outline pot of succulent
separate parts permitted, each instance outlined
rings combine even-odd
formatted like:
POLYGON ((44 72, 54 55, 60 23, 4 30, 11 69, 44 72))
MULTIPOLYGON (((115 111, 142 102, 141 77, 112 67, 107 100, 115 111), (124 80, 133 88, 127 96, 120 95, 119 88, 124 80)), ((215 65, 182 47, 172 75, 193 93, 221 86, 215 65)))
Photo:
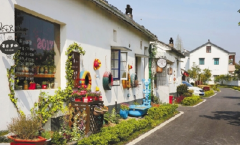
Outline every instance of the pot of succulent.
POLYGON ((103 112, 104 113, 108 112, 108 107, 106 106, 102 106, 100 107, 103 112))
POLYGON ((104 114, 101 108, 97 106, 95 106, 94 109, 93 114, 96 116, 101 115, 99 114, 104 114))
POLYGON ((46 140, 46 139, 40 136, 39 135, 39 130, 41 127, 41 123, 39 119, 35 114, 29 116, 21 115, 19 117, 13 118, 12 119, 10 123, 9 123, 7 127, 9 132, 13 133, 15 135, 9 136, 7 137, 12 140, 11 145, 33 145, 44 145, 46 140))
POLYGON ((120 105, 120 116, 124 119, 128 118, 129 106, 128 104, 124 103, 120 105))
POLYGON ((47 89, 47 83, 48 82, 44 81, 42 83, 42 89, 47 89))

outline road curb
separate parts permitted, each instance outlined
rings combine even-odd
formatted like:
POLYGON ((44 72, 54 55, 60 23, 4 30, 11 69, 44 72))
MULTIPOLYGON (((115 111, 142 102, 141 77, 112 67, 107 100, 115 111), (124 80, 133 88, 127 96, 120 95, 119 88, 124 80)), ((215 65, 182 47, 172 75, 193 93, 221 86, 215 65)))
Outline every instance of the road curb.
POLYGON ((137 143, 143 139, 150 135, 161 128, 169 123, 179 117, 183 114, 185 113, 183 111, 179 111, 180 113, 162 123, 160 125, 149 131, 140 136, 127 144, 125 145, 133 145, 137 143))

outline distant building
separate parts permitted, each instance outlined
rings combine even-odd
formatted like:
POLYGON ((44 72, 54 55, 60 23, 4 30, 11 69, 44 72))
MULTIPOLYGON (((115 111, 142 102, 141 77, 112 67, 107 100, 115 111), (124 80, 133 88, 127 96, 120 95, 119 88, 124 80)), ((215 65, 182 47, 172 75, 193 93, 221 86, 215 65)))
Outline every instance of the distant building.
POLYGON ((207 82, 210 84, 214 84, 214 78, 219 75, 231 74, 232 75, 234 73, 235 69, 235 57, 236 53, 234 52, 230 52, 225 49, 214 44, 208 40, 208 42, 204 44, 189 52, 187 51, 183 54, 186 56, 182 63, 182 69, 189 70, 187 69, 191 69, 192 66, 197 65, 202 69, 200 70, 206 69, 204 68, 210 69, 212 74, 211 81, 207 82))

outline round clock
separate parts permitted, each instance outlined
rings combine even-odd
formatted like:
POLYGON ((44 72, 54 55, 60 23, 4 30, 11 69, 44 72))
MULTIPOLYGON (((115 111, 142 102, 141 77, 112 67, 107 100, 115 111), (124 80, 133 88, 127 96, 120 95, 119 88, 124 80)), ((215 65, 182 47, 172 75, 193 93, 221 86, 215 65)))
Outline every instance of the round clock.
POLYGON ((167 67, 166 66, 167 64, 166 59, 161 58, 157 61, 157 65, 161 68, 167 67))

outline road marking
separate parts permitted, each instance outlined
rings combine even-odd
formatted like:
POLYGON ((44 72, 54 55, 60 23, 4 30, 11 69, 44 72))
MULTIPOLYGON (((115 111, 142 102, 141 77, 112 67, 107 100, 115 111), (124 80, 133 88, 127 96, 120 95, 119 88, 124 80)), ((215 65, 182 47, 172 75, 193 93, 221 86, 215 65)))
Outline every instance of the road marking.
POLYGON ((162 123, 158 126, 142 135, 132 141, 125 145, 133 145, 137 143, 143 139, 150 135, 161 128, 169 123, 179 117, 183 114, 185 113, 182 111, 178 111, 181 112, 168 120, 162 123))

